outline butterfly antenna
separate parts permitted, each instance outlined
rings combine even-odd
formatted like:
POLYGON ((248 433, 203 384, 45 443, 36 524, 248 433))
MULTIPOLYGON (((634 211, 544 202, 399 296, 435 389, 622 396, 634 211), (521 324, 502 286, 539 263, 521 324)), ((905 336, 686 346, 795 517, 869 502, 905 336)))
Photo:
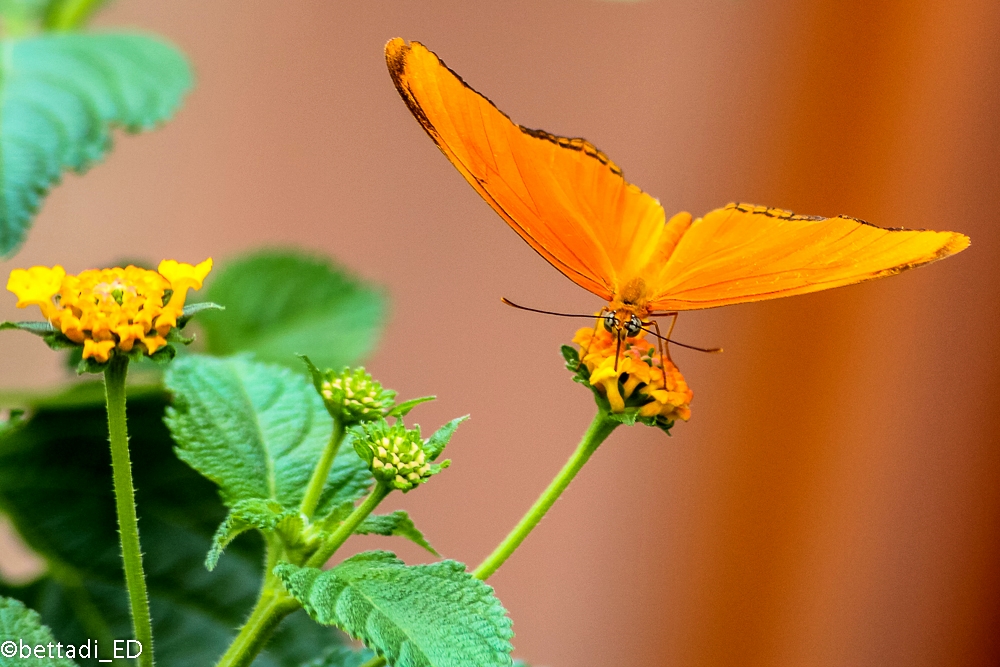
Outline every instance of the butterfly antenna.
POLYGON ((702 352, 711 353, 719 353, 723 352, 723 348, 703 348, 680 342, 661 335, 649 329, 642 327, 642 330, 647 332, 659 339, 672 344, 689 349, 702 352))
POLYGON ((538 313, 563 317, 578 318, 585 318, 592 319, 596 317, 594 314, 569 314, 532 308, 516 304, 502 296, 501 301, 507 305, 522 310, 538 313))

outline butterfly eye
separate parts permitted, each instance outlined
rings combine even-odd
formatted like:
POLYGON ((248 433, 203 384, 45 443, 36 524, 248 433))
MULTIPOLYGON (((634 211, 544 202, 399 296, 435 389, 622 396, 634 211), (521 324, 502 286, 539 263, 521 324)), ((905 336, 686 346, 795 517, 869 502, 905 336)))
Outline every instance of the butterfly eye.
POLYGON ((641 322, 637 316, 632 315, 628 321, 625 326, 627 336, 632 337, 637 336, 641 329, 641 322))
POLYGON ((618 322, 616 316, 612 311, 604 315, 604 326, 608 332, 614 332, 618 326, 618 322))

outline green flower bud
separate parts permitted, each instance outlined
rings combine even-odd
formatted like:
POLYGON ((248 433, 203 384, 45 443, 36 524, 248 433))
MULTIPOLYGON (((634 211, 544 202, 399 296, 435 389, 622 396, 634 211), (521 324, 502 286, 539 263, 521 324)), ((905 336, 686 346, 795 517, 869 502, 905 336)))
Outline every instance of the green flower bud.
POLYGON ((445 461, 440 464, 431 463, 430 457, 424 449, 425 442, 421 437, 419 427, 408 429, 400 422, 390 426, 384 419, 376 422, 365 423, 355 430, 354 446, 359 455, 367 462, 373 475, 378 481, 396 489, 406 492, 423 483, 428 479, 450 465, 450 461, 445 461))
POLYGON ((386 390, 367 373, 364 368, 352 370, 345 368, 339 372, 328 371, 313 379, 330 415, 347 425, 355 424, 382 419, 393 407, 396 391, 386 390))

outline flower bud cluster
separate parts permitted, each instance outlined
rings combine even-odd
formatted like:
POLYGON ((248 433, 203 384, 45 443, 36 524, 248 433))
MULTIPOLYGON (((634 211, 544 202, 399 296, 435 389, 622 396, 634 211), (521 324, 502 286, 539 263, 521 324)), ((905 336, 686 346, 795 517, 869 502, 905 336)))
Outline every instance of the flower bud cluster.
POLYGON ((318 389, 330 414, 346 425, 381 420, 393 406, 396 395, 395 391, 383 389, 381 384, 377 382, 362 367, 352 371, 346 368, 338 372, 328 371, 324 373, 318 383, 318 389))
POLYGON ((439 464, 430 463, 418 428, 408 430, 400 422, 391 426, 383 420, 379 421, 365 424, 355 431, 355 448, 361 457, 368 462, 371 471, 376 480, 396 489, 406 492, 423 483, 449 465, 449 460, 439 464))

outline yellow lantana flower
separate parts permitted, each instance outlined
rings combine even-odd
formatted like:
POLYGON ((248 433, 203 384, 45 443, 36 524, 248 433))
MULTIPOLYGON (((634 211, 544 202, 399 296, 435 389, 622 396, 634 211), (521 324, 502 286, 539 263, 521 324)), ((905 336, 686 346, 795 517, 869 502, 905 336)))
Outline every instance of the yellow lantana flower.
POLYGON ((6 288, 17 296, 19 309, 36 304, 50 324, 72 343, 83 346, 83 359, 92 359, 99 363, 107 362, 116 351, 131 353, 135 347, 149 356, 168 344, 167 337, 183 313, 187 291, 199 288, 212 267, 212 258, 196 265, 179 263, 173 260, 163 260, 157 272, 134 267, 86 270, 77 275, 68 275, 61 266, 17 269, 11 272, 6 288))
POLYGON ((691 414, 690 405, 693 395, 682 374, 670 360, 661 358, 654 344, 645 339, 645 331, 623 341, 616 364, 617 339, 601 325, 596 328, 580 328, 572 340, 580 346, 581 363, 589 370, 589 382, 596 391, 607 398, 612 413, 624 413, 627 407, 638 407, 639 417, 660 418, 671 423, 677 419, 688 420, 691 414))

